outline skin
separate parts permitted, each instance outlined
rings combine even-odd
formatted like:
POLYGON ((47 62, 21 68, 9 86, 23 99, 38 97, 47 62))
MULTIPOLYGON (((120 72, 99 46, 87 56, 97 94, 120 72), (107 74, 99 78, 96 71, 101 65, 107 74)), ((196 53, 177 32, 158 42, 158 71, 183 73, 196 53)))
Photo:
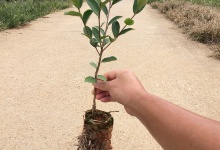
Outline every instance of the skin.
MULTIPOLYGON (((127 113, 138 118, 144 125, 161 146, 166 150, 220 150, 220 122, 206 118, 196 114, 177 106, 147 92, 142 85, 138 79, 131 71, 127 70, 120 70, 118 71, 112 71, 105 74, 108 80, 107 82, 99 81, 93 85, 96 89, 97 87, 96 98, 103 102, 117 102, 123 105, 127 113)), ((94 94, 94 90, 92 93, 94 94)))

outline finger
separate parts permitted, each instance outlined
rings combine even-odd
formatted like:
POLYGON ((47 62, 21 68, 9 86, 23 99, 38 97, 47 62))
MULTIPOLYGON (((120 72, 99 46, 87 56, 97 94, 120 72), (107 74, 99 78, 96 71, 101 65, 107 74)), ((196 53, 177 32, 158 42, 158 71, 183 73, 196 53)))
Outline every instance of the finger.
MULTIPOLYGON (((96 90, 96 94, 98 94, 104 91, 97 89, 96 90)), ((94 90, 94 88, 91 92, 93 96, 95 92, 94 90)))
POLYGON ((103 97, 103 98, 99 100, 102 102, 112 102, 111 97, 109 96, 105 97, 103 97))
POLYGON ((99 81, 95 82, 97 83, 93 83, 93 86, 98 89, 102 91, 109 91, 110 89, 110 87, 109 82, 99 81))
POLYGON ((116 78, 120 71, 110 71, 104 74, 104 75, 107 79, 109 81, 116 79, 116 78))
MULTIPOLYGON (((109 91, 110 89, 110 85, 109 84, 111 83, 107 82, 106 82, 98 80, 97 82, 93 84, 94 87, 101 90, 105 91, 109 91)), ((121 71, 111 71, 104 74, 104 75, 107 79, 109 81, 116 79, 117 75, 120 74, 121 71)))
POLYGON ((105 97, 110 96, 109 92, 102 92, 96 95, 96 99, 100 99, 99 100, 105 97))

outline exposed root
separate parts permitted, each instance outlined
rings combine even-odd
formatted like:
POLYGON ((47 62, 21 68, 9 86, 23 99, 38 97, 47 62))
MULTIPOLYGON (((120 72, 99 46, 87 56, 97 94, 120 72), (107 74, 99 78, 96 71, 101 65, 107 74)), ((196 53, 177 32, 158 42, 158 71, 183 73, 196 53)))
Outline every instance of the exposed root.
POLYGON ((97 110, 96 113, 96 117, 93 119, 91 118, 92 114, 91 110, 90 110, 86 112, 84 123, 84 126, 82 134, 78 137, 79 145, 78 150, 108 150, 112 149, 111 142, 111 134, 113 127, 113 119, 109 113, 97 110))

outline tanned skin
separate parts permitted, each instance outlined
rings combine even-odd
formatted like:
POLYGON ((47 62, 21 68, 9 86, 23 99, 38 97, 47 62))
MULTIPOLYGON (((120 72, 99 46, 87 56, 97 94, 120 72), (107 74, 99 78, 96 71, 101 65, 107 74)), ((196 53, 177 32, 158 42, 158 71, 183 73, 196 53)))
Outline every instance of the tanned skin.
POLYGON ((107 82, 99 81, 93 85, 96 89, 97 87, 96 98, 103 102, 117 102, 124 105, 125 109, 127 113, 138 118, 162 147, 166 150, 220 150, 220 122, 206 118, 182 108, 175 105, 159 97, 153 95, 147 92, 137 78, 131 71, 127 70, 120 70, 118 71, 112 71, 105 74, 108 80, 107 82))

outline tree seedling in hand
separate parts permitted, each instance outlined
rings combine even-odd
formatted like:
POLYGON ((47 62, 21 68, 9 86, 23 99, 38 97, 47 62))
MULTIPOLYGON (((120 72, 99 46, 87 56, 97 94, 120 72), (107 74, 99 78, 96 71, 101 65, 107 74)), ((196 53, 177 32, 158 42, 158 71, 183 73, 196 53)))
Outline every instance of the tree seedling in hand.
MULTIPOLYGON (((124 25, 121 29, 121 24, 117 21, 123 17, 121 16, 116 16, 111 19, 109 18, 110 14, 112 8, 122 0, 86 0, 86 2, 89 6, 91 8, 82 13, 81 10, 82 5, 84 4, 83 0, 71 0, 77 10, 75 11, 70 11, 65 13, 65 15, 77 16, 78 17, 82 20, 83 26, 83 32, 82 34, 87 37, 89 42, 99 56, 97 63, 93 62, 90 63, 91 66, 95 68, 95 75, 93 76, 89 76, 85 78, 85 82, 91 83, 95 83, 98 79, 100 80, 107 81, 106 77, 98 74, 99 73, 100 65, 103 63, 109 62, 117 60, 118 59, 114 56, 110 56, 105 58, 102 58, 103 54, 110 45, 114 42, 122 35, 132 30, 135 30, 132 28, 127 28, 127 26, 130 26, 134 24, 134 22, 133 18, 139 13, 143 10, 147 3, 147 0, 134 0, 133 9, 133 16, 124 20, 124 25), (89 27, 87 24, 89 20, 89 19, 92 14, 96 15, 98 21, 98 25, 93 27, 89 27), (106 21, 105 23, 101 23, 101 13, 105 13, 104 14, 106 21), (112 35, 108 34, 108 30, 111 25, 112 33, 112 35)), ((92 110, 93 117, 94 117, 96 109, 96 102, 95 100, 96 98, 94 94, 92 110)), ((96 94, 96 89, 94 89, 94 90, 96 94)))

